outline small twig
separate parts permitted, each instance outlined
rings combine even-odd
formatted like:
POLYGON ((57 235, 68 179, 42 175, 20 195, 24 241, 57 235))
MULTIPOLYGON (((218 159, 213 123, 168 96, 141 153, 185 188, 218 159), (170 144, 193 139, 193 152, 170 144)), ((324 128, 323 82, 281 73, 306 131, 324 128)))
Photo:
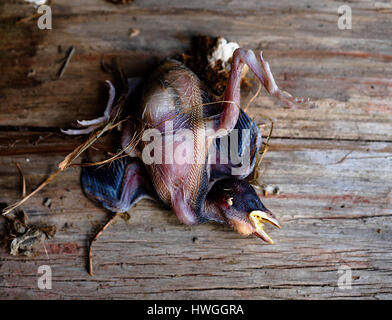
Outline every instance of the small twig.
POLYGON ((93 268, 93 263, 92 246, 93 244, 102 234, 115 220, 115 219, 117 216, 117 214, 112 214, 108 221, 107 221, 103 227, 99 230, 91 241, 89 247, 89 272, 90 276, 93 276, 94 275, 93 268))
MULTIPOLYGON (((24 18, 19 19, 16 23, 17 24, 19 24, 27 22, 42 15, 43 13, 36 12, 32 14, 31 15, 24 18)), ((52 0, 48 0, 46 4, 47 6, 51 6, 52 2, 52 0)))
POLYGON ((51 133, 49 133, 44 136, 40 136, 36 139, 34 140, 30 140, 31 142, 31 144, 36 145, 38 145, 38 143, 44 140, 53 135, 52 131, 51 133))
POLYGON ((268 151, 270 138, 271 138, 274 126, 274 121, 270 118, 267 119, 270 120, 271 124, 270 131, 265 143, 265 146, 262 151, 261 157, 259 161, 258 165, 260 165, 262 160, 266 153, 268 151))
POLYGON ((37 17, 41 16, 41 13, 36 12, 31 15, 24 18, 20 19, 15 23, 17 24, 21 24, 29 21, 37 17))
POLYGON ((262 86, 261 82, 259 82, 259 85, 257 91, 249 101, 244 109, 245 113, 252 102, 253 104, 253 102, 255 99, 259 94, 261 90, 262 86))
POLYGON ((262 183, 259 182, 259 172, 258 170, 261 164, 263 159, 269 148, 269 142, 272 135, 274 124, 273 120, 270 118, 266 118, 271 121, 271 124, 270 131, 265 143, 263 143, 264 145, 256 161, 253 172, 251 175, 251 178, 249 182, 253 185, 254 185, 260 188, 262 183))
POLYGON ((20 174, 22 181, 22 197, 24 198, 26 195, 26 180, 20 165, 17 161, 15 164, 20 174))
POLYGON ((74 151, 67 155, 63 161, 58 165, 58 168, 62 171, 69 167, 72 162, 77 158, 86 150, 100 138, 103 134, 105 132, 112 129, 118 125, 114 125, 110 122, 106 124, 104 128, 100 130, 95 132, 87 141, 77 147, 74 151))
POLYGON ((42 189, 54 179, 56 175, 62 171, 63 170, 59 169, 52 174, 36 189, 28 195, 23 198, 23 199, 12 205, 5 208, 3 211, 2 215, 4 215, 5 216, 18 207, 37 193, 42 189))
POLYGON ((58 79, 60 79, 64 73, 75 51, 75 48, 73 47, 71 47, 68 53, 67 57, 59 71, 58 75, 58 79))
POLYGON ((347 158, 354 150, 349 151, 347 154, 346 154, 338 161, 334 164, 339 164, 345 161, 347 158))

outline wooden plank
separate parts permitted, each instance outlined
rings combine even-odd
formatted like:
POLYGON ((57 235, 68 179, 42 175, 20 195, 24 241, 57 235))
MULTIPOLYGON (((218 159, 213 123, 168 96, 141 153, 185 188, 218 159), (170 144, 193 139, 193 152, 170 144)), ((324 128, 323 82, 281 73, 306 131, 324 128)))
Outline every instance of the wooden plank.
MULTIPOLYGON (((106 213, 84 197, 80 189, 78 169, 69 169, 38 195, 23 206, 32 223, 43 222, 57 225, 58 231, 55 238, 45 243, 48 256, 42 246, 35 258, 13 257, 2 249, 0 256, 0 298, 131 298, 276 298, 340 298, 345 297, 392 298, 391 268, 392 190, 390 183, 392 171, 392 143, 361 142, 309 141, 290 139, 272 139, 272 147, 263 164, 263 181, 281 188, 281 194, 264 198, 264 202, 282 221, 282 230, 268 229, 277 244, 272 246, 263 244, 256 237, 242 238, 228 228, 214 224, 190 227, 181 225, 171 212, 150 201, 142 201, 131 212, 131 219, 128 223, 120 219, 108 229, 94 247, 96 277, 90 277, 86 271, 86 242, 105 220, 106 213), (53 289, 45 291, 37 289, 37 267, 48 263, 53 269, 53 289), (339 266, 350 266, 354 278, 351 290, 342 290, 337 286, 339 266), (42 205, 46 197, 51 197, 52 205, 50 209, 42 205)), ((12 161, 20 161, 30 189, 35 186, 52 170, 62 157, 55 153, 19 155, 0 158, 1 193, 0 201, 13 201, 19 199, 20 181, 18 172, 12 161)))

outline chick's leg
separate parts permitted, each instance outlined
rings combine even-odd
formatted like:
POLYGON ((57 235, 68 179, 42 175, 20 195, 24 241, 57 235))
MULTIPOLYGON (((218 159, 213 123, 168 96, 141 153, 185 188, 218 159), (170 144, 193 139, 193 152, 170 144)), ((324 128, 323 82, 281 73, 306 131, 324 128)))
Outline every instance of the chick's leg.
POLYGON ((253 51, 239 48, 233 53, 230 76, 224 96, 224 101, 221 106, 223 110, 218 128, 222 130, 231 131, 234 127, 237 121, 239 115, 240 101, 240 96, 241 74, 245 64, 249 67, 269 93, 274 96, 280 101, 290 108, 294 108, 298 107, 298 104, 304 102, 304 99, 296 98, 287 92, 280 89, 277 85, 270 69, 269 63, 263 59, 262 52, 260 52, 258 60, 253 51))
POLYGON ((290 108, 295 108, 300 107, 299 104, 309 101, 309 99, 299 98, 294 97, 289 93, 279 88, 276 83, 272 73, 270 69, 269 63, 263 59, 261 50, 259 54, 260 64, 264 77, 260 76, 256 74, 260 80, 263 84, 268 93, 276 97, 280 101, 290 108), (263 83, 262 78, 264 81, 263 83))

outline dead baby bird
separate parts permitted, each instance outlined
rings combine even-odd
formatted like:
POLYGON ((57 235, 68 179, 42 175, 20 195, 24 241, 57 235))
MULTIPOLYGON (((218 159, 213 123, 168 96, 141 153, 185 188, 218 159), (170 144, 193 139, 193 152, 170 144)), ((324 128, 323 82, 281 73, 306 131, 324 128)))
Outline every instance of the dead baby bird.
MULTIPOLYGON (((175 60, 165 60, 146 82, 136 78, 129 79, 129 89, 125 112, 137 112, 137 116, 129 118, 123 128, 121 143, 123 150, 127 155, 102 166, 87 166, 82 168, 82 185, 86 195, 114 213, 127 212, 139 199, 148 198, 159 201, 172 208, 179 220, 184 224, 193 225, 211 221, 226 224, 242 235, 254 234, 270 244, 274 242, 263 229, 263 223, 269 223, 280 228, 278 220, 263 204, 252 186, 245 180, 253 171, 262 140, 258 127, 240 107, 240 92, 241 74, 245 65, 251 70, 268 92, 289 107, 295 107, 304 100, 293 97, 288 93, 279 89, 275 82, 268 63, 264 60, 261 52, 256 56, 253 51, 239 48, 233 52, 229 79, 222 99, 215 97, 193 72, 183 64, 175 60), (141 85, 143 93, 137 102, 131 98, 141 85), (135 142, 135 133, 142 137, 135 142)), ((104 124, 109 120, 115 95, 114 87, 108 82, 110 87, 109 100, 104 116, 91 121, 78 121, 85 129, 62 131, 68 134, 83 134, 91 132, 100 124, 104 124)))

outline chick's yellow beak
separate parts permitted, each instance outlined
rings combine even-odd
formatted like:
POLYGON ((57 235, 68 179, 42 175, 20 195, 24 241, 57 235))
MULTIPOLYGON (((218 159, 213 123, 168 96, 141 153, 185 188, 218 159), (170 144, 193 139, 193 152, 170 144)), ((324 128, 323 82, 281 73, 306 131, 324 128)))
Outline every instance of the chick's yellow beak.
POLYGON ((267 233, 263 230, 264 222, 269 223, 275 226, 280 229, 281 227, 278 221, 274 215, 270 212, 267 212, 256 210, 254 211, 253 211, 249 214, 249 218, 255 230, 254 234, 265 241, 270 244, 273 244, 274 242, 267 233))

